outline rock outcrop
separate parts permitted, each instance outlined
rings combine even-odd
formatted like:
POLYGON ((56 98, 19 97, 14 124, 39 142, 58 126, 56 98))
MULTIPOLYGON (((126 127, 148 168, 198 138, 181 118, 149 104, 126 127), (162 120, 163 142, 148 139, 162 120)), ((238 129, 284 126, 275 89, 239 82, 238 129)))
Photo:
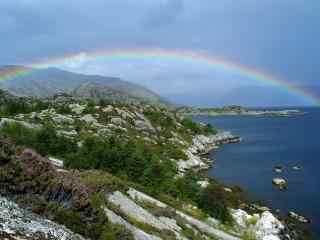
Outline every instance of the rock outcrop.
POLYGON ((35 214, 28 211, 22 209, 16 204, 6 199, 7 198, 0 197, 0 237, 5 236, 8 238, 0 238, 3 239, 9 239, 9 237, 13 239, 21 239, 32 240, 36 239, 47 240, 84 240, 84 238, 79 235, 74 233, 65 227, 43 218, 35 214))
POLYGON ((234 219, 239 231, 241 231, 248 234, 257 240, 270 240, 268 239, 277 240, 281 240, 283 235, 282 233, 285 228, 284 224, 279 221, 273 214, 268 211, 264 211, 263 213, 259 214, 250 215, 246 212, 240 209, 236 210, 231 209, 231 213, 234 219))
POLYGON ((281 178, 274 178, 272 181, 272 183, 280 189, 282 190, 287 188, 287 181, 285 179, 281 178))
POLYGON ((184 152, 188 156, 188 160, 178 160, 178 167, 180 172, 184 172, 189 169, 204 169, 209 168, 213 160, 206 158, 200 156, 206 154, 211 150, 219 147, 219 145, 224 144, 233 143, 241 141, 241 138, 233 136, 230 132, 223 131, 216 134, 207 136, 203 135, 198 135, 194 137, 192 141, 192 145, 184 152))

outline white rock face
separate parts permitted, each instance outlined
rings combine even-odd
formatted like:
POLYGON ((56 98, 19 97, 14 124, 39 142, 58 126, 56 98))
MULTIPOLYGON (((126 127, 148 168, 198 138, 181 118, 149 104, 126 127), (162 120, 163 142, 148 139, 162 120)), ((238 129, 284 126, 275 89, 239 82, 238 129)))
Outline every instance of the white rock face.
POLYGON ((276 236, 272 235, 267 236, 263 237, 263 239, 261 240, 280 240, 280 238, 276 236))
POLYGON ((57 134, 60 135, 62 135, 68 137, 73 137, 77 136, 78 132, 77 134, 77 131, 73 130, 69 131, 61 130, 57 130, 57 134))
POLYGON ((110 120, 111 124, 117 125, 118 126, 125 125, 128 123, 126 121, 119 117, 115 117, 110 120))
POLYGON ((110 210, 106 208, 104 208, 104 210, 109 220, 110 221, 115 224, 119 224, 124 226, 127 229, 133 234, 135 240, 160 240, 162 239, 158 237, 147 233, 141 230, 129 223, 121 217, 116 214, 110 210))
POLYGON ((188 150, 185 152, 188 157, 188 160, 180 160, 177 162, 178 168, 180 172, 184 172, 189 169, 194 168, 199 168, 203 167, 203 168, 207 167, 207 164, 203 162, 199 156, 195 155, 189 151, 188 150))
POLYGON ((267 212, 262 213, 261 218, 259 219, 254 227, 255 232, 258 240, 264 240, 269 239, 280 240, 279 236, 278 236, 280 232, 284 229, 284 225, 276 218, 270 212, 266 211, 267 212))
POLYGON ((210 183, 206 180, 202 181, 198 181, 197 183, 203 188, 206 188, 209 184, 210 183))
POLYGON ((146 120, 135 120, 134 123, 137 130, 145 131, 149 131, 154 132, 156 131, 155 128, 154 128, 149 120, 145 119, 146 120))
POLYGON ((62 168, 64 167, 64 161, 53 157, 49 157, 48 159, 53 165, 57 167, 62 168))
POLYGON ((80 118, 80 120, 85 122, 89 124, 97 123, 97 121, 91 114, 88 114, 84 115, 84 116, 80 118))
POLYGON ((112 105, 108 105, 108 106, 102 109, 102 112, 107 113, 109 113, 113 111, 114 107, 112 105))
POLYGON ((232 236, 226 233, 207 224, 194 218, 179 211, 176 211, 176 213, 190 224, 198 229, 202 232, 222 240, 240 240, 240 238, 232 236))
MULTIPOLYGON (((139 206, 120 192, 116 192, 109 196, 109 201, 116 205, 120 207, 120 211, 121 210, 130 216, 136 219, 149 225, 153 226, 158 229, 165 229, 173 231, 176 235, 177 239, 185 239, 179 232, 180 227, 176 223, 174 219, 163 217, 158 218, 148 212, 144 209, 139 206), (158 223, 161 222, 161 224, 158 223)), ((191 229, 197 229, 201 232, 210 236, 212 236, 222 240, 240 240, 240 238, 235 237, 228 234, 212 226, 213 225, 217 225, 218 221, 212 218, 206 223, 196 219, 180 211, 175 210, 175 213, 183 219, 184 219, 191 229)), ((129 189, 128 194, 131 198, 147 202, 154 204, 159 207, 166 208, 170 206, 134 189, 129 189)))
POLYGON ((168 226, 171 227, 169 228, 176 232, 180 232, 182 230, 180 226, 178 226, 176 220, 171 218, 161 216, 160 215, 159 220, 164 223, 168 226))
POLYGON ((117 191, 108 197, 109 201, 117 206, 119 206, 121 211, 122 211, 128 215, 128 216, 132 217, 140 222, 148 224, 156 228, 161 230, 166 229, 170 230, 171 228, 162 222, 160 220, 144 209, 131 200, 119 191, 117 191))
POLYGON ((273 214, 268 211, 263 212, 260 216, 259 214, 250 215, 246 212, 240 209, 235 210, 230 208, 230 212, 235 222, 239 232, 244 232, 249 230, 253 234, 254 234, 257 240, 280 240, 279 236, 281 232, 284 228, 284 226, 273 214))
POLYGON ((53 121, 57 124, 70 124, 74 123, 74 120, 70 117, 68 117, 64 115, 59 114, 55 114, 52 118, 53 121))
POLYGON ((247 229, 248 225, 248 221, 253 217, 246 212, 240 209, 234 210, 235 209, 230 209, 230 212, 235 222, 240 229, 243 230, 247 229))
POLYGON ((69 107, 71 109, 71 113, 72 112, 79 115, 80 114, 82 114, 86 107, 87 106, 76 104, 70 104, 69 107))
POLYGON ((188 156, 188 160, 179 160, 178 163, 178 167, 179 171, 183 173, 184 172, 188 169, 195 168, 208 168, 208 164, 203 161, 198 155, 200 153, 204 153, 209 152, 207 151, 214 148, 218 148, 216 144, 222 141, 223 141, 235 138, 234 137, 230 132, 220 132, 217 134, 208 136, 202 135, 198 135, 193 138, 193 140, 192 144, 184 153, 188 156))
POLYGON ((165 204, 147 195, 132 188, 130 188, 127 192, 127 193, 132 199, 140 201, 144 201, 155 205, 162 208, 166 208, 169 207, 165 204))
POLYGON ((117 113, 122 117, 120 118, 126 119, 130 118, 133 119, 134 117, 134 116, 131 112, 121 109, 116 109, 117 113))
POLYGON ((0 197, 0 232, 8 234, 16 239, 38 239, 39 235, 41 235, 43 240, 84 240, 84 238, 77 234, 75 234, 65 227, 63 226, 42 218, 32 213, 26 211, 22 209, 16 204, 12 202, 7 200, 6 198, 0 197))
POLYGON ((306 223, 310 223, 310 220, 306 218, 305 217, 298 214, 292 211, 290 211, 288 215, 289 215, 289 217, 293 218, 299 221, 299 222, 306 223))

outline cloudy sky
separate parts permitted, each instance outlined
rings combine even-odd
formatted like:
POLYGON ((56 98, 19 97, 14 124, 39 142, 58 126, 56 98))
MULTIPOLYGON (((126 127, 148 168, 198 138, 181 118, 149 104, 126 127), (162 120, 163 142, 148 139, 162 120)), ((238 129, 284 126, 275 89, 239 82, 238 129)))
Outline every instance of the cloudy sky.
POLYGON ((192 51, 222 58, 235 63, 258 69, 280 79, 284 79, 309 91, 319 95, 318 87, 320 83, 320 0, 225 0, 221 1, 201 0, 98 0, 0 0, 0 65, 36 63, 73 54, 80 54, 77 59, 65 63, 62 68, 77 72, 115 76, 146 86, 172 100, 187 104, 202 105, 242 104, 251 105, 290 105, 307 104, 311 102, 281 88, 259 83, 253 79, 196 62, 170 61, 163 59, 135 59, 127 58, 114 60, 100 61, 87 58, 90 52, 101 50, 138 48, 149 49, 163 49, 179 51, 192 51))

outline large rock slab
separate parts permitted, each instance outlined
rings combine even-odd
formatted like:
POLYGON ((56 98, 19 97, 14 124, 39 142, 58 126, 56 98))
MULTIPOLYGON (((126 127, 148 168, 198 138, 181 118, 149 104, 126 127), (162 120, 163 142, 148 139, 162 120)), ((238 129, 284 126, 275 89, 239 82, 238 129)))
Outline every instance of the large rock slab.
POLYGON ((56 124, 72 124, 74 123, 74 119, 70 117, 64 115, 58 114, 57 114, 53 116, 52 119, 56 124))
POLYGON ((104 208, 105 213, 108 218, 110 222, 124 226, 127 229, 132 233, 135 240, 162 240, 158 236, 152 235, 145 232, 129 223, 121 217, 116 214, 112 211, 107 208, 104 208))
POLYGON ((94 118, 91 114, 88 114, 84 115, 84 116, 80 118, 80 120, 86 122, 88 124, 93 124, 98 122, 96 118, 94 118))
POLYGON ((122 193, 118 191, 116 191, 108 197, 108 201, 119 207, 122 212, 140 222, 147 224, 156 228, 160 230, 164 230, 165 229, 170 230, 171 228, 162 222, 157 218, 140 206, 130 199, 125 195, 122 193))
POLYGON ((221 240, 241 240, 240 238, 233 236, 221 230, 215 228, 211 226, 206 223, 192 217, 179 211, 176 211, 177 214, 191 225, 195 227, 200 231, 211 236, 221 240))
POLYGON ((254 228, 257 240, 264 240, 269 239, 280 240, 279 235, 284 228, 285 228, 283 224, 276 218, 275 218, 273 214, 267 211, 263 213, 262 214, 260 218, 257 222, 254 228))
MULTIPOLYGON (((220 230, 215 228, 208 224, 192 217, 186 214, 181 212, 182 211, 175 210, 176 214, 183 218, 187 223, 204 233, 222 240, 240 240, 240 238, 235 237, 228 234, 220 230)), ((132 198, 147 202, 154 204, 159 207, 165 208, 169 207, 168 205, 157 200, 149 196, 134 189, 129 189, 128 193, 132 198)), ((215 223, 215 225, 218 221, 214 219, 212 219, 215 223)))
POLYGON ((153 198, 147 195, 132 188, 130 188, 127 192, 127 193, 132 199, 137 200, 143 202, 147 202, 155 205, 162 208, 166 208, 169 206, 165 204, 156 199, 153 198))

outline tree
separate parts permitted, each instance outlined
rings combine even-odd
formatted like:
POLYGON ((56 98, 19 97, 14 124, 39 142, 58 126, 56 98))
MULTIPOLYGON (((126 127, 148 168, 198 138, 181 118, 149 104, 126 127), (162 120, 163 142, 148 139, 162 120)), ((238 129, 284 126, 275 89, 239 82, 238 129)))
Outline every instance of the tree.
POLYGON ((224 223, 232 223, 233 220, 231 215, 228 209, 228 204, 226 194, 227 194, 223 187, 220 186, 216 184, 210 184, 207 188, 203 190, 200 196, 198 203, 199 207, 204 210, 213 217, 214 217, 220 220, 224 223))

